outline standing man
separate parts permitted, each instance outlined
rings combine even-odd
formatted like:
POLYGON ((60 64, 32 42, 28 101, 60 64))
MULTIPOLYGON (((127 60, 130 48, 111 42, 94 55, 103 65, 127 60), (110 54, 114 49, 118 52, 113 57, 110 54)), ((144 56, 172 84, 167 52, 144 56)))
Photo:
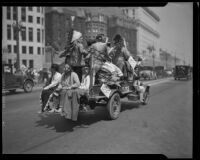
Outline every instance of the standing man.
POLYGON ((122 36, 118 34, 114 37, 113 41, 114 39, 114 47, 110 50, 109 54, 112 58, 112 62, 118 67, 119 67, 122 72, 124 75, 124 77, 127 77, 127 71, 125 65, 125 61, 128 61, 129 57, 131 56, 129 51, 128 50, 126 46, 125 40, 121 37, 122 36))

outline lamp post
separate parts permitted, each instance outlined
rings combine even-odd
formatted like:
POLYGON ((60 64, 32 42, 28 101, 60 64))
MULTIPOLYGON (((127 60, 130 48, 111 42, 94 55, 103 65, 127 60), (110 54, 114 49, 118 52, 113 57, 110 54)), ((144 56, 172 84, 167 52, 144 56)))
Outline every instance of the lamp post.
POLYGON ((14 33, 16 36, 16 40, 17 54, 17 59, 16 64, 17 62, 16 70, 19 70, 20 68, 20 58, 19 47, 20 43, 19 45, 20 41, 19 43, 19 35, 21 34, 19 34, 22 29, 23 26, 20 20, 20 23, 18 20, 18 9, 17 7, 16 14, 16 22, 13 23, 12 26, 13 27, 15 32, 14 33))

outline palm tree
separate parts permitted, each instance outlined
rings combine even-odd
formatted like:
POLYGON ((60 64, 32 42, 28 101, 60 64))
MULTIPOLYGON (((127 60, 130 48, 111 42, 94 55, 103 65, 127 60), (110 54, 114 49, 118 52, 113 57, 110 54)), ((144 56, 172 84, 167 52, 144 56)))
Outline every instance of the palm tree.
POLYGON ((153 61, 153 70, 155 67, 155 63, 154 58, 155 60, 155 54, 154 54, 155 49, 154 45, 150 45, 146 48, 149 50, 149 53, 153 53, 152 55, 153 61))

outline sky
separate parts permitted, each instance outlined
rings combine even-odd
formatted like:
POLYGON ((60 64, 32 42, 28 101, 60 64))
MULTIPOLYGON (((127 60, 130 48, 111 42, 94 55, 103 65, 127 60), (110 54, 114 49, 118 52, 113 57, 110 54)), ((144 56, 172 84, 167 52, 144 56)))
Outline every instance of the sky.
POLYGON ((149 7, 160 17, 160 21, 157 29, 160 33, 160 44, 161 48, 166 50, 179 58, 186 61, 186 64, 192 64, 193 52, 193 3, 191 2, 172 2, 165 5, 167 6, 161 7, 149 7))

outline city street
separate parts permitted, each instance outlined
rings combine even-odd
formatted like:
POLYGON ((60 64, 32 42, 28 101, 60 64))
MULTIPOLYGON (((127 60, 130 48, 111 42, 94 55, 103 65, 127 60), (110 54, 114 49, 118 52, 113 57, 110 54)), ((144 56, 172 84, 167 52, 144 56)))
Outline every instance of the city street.
POLYGON ((72 122, 55 113, 38 114, 40 107, 39 100, 40 90, 35 90, 31 93, 26 93, 19 91, 15 94, 6 95, 2 97, 4 105, 2 111, 2 118, 5 123, 2 129, 3 149, 4 154, 16 153, 19 154, 44 154, 42 153, 53 154, 61 153, 64 154, 81 154, 90 153, 105 154, 109 153, 114 154, 163 154, 170 158, 192 158, 192 134, 193 127, 192 118, 192 80, 187 81, 183 80, 176 81, 172 78, 147 82, 151 85, 150 92, 150 97, 149 104, 145 106, 136 104, 123 98, 122 106, 122 110, 118 119, 112 121, 107 119, 105 109, 101 107, 97 107, 94 111, 90 111, 86 113, 80 113, 78 122, 72 122))

